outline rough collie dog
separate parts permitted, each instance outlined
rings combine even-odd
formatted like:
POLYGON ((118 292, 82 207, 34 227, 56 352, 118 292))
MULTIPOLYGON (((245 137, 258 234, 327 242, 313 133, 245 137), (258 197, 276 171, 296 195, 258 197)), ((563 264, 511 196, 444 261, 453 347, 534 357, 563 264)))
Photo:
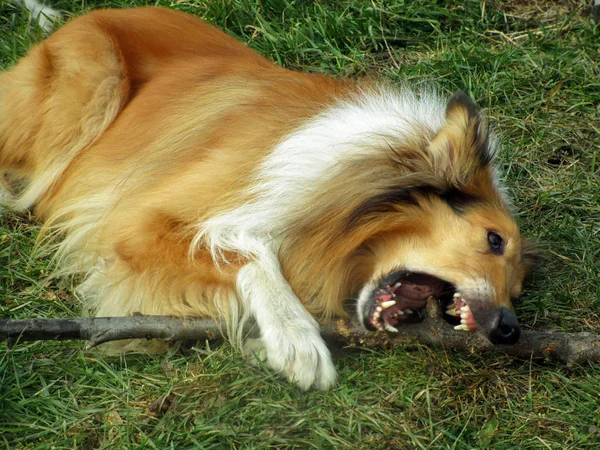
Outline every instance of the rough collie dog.
POLYGON ((266 363, 303 388, 330 389, 337 375, 319 331, 319 321, 354 312, 367 329, 394 332, 403 322, 418 319, 430 295, 436 298, 459 330, 480 330, 496 343, 516 343, 520 333, 510 300, 520 295, 529 255, 493 171, 494 149, 485 124, 473 102, 461 92, 447 102, 434 93, 366 81, 358 82, 284 70, 217 29, 189 15, 161 8, 96 11, 72 21, 36 47, 12 69, 0 75, 0 166, 12 208, 34 208, 55 248, 57 274, 81 276, 77 293, 98 316, 141 314, 211 317, 225 322, 231 340, 239 341, 243 325, 252 320, 257 326, 266 363))

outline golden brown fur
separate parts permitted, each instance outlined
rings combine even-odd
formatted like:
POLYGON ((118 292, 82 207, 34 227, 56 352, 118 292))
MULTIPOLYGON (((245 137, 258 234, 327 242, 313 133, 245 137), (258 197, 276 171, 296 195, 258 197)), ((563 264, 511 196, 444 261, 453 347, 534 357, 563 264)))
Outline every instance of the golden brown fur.
MULTIPOLYGON (((428 273, 467 290, 489 288, 470 303, 482 328, 493 327, 495 311, 520 294, 525 265, 519 233, 494 179, 485 125, 472 105, 460 97, 447 106, 444 125, 407 120, 411 130, 399 134, 375 131, 372 138, 354 137, 316 189, 307 181, 296 193, 285 216, 259 236, 216 225, 222 216, 235 221, 235 211, 253 210, 264 221, 279 214, 257 188, 277 166, 268 166, 273 150, 331 108, 352 109, 361 96, 386 99, 390 88, 288 71, 277 66, 220 31, 189 15, 164 9, 144 8, 118 11, 97 11, 72 21, 36 47, 12 69, 0 75, 0 168, 13 192, 13 207, 34 208, 48 235, 57 236, 57 273, 82 276, 78 292, 98 315, 119 315, 136 313, 226 318, 234 336, 246 317, 254 315, 266 341, 268 327, 280 333, 278 321, 309 331, 315 349, 281 345, 281 361, 267 348, 269 363, 303 386, 330 387, 335 377, 309 320, 291 303, 297 299, 319 320, 346 314, 345 300, 357 297, 364 286, 403 266, 428 273), (484 230, 497 230, 508 245, 502 258, 489 252, 484 230), (475 200, 461 212, 444 196, 454 192, 475 200), (300 357, 305 352, 314 364, 304 371, 300 357), (290 286, 276 282, 279 271, 290 286), (253 279, 260 291, 252 291, 253 279)), ((281 183, 296 182, 293 170, 281 183)), ((417 105, 419 96, 403 94, 417 105)))
MULTIPOLYGON (((120 11, 97 11, 72 22, 48 38, 2 78, 2 166, 35 183, 37 178, 52 177, 52 187, 36 197, 36 213, 56 226, 71 218, 62 211, 67 204, 78 214, 76 203, 103 194, 112 209, 105 221, 105 236, 94 240, 134 272, 161 270, 171 285, 175 266, 184 286, 192 282, 211 284, 232 283, 226 271, 215 269, 207 252, 197 252, 191 265, 187 255, 192 233, 187 227, 211 210, 226 209, 231 201, 242 196, 248 183, 243 174, 293 125, 295 120, 311 115, 341 89, 330 79, 284 71, 218 30, 190 16, 173 11, 145 8, 120 11), (230 82, 237 86, 225 95, 214 86, 230 82), (235 122, 235 133, 223 134, 223 129, 235 122), (63 173, 56 177, 49 165, 53 164, 63 173), (252 141, 253 152, 239 151, 252 141), (257 105, 269 104, 269 110, 257 110, 257 105), (120 110, 118 120, 102 134, 120 110), (298 98, 304 99, 301 109, 294 105, 298 98), (211 149, 219 148, 219 154, 208 155, 211 149), (170 153, 173 146, 178 146, 178 155, 170 153), (255 122, 262 122, 262 128, 256 128, 255 122), (107 192, 117 186, 120 192, 107 192)), ((164 313, 180 313, 178 305, 164 305, 164 313)), ((204 305, 193 305, 189 313, 204 313, 204 305)), ((90 209, 89 203, 79 209, 90 209)))

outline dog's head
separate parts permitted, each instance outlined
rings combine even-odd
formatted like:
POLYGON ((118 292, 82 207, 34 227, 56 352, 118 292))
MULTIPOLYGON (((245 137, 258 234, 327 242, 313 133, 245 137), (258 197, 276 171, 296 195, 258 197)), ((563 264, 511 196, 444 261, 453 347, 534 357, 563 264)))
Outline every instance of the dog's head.
POLYGON ((496 344, 513 344, 519 339, 520 329, 510 301, 520 296, 525 275, 534 255, 522 237, 495 179, 493 159, 487 128, 478 110, 468 96, 458 92, 447 104, 445 124, 437 134, 419 149, 398 151, 396 162, 404 174, 397 186, 391 186, 365 201, 355 210, 351 222, 369 223, 369 217, 389 217, 387 226, 364 243, 361 249, 363 264, 369 267, 365 282, 359 290, 357 315, 366 328, 392 331, 402 322, 418 320, 430 296, 438 299, 448 320, 459 330, 480 330, 496 344))

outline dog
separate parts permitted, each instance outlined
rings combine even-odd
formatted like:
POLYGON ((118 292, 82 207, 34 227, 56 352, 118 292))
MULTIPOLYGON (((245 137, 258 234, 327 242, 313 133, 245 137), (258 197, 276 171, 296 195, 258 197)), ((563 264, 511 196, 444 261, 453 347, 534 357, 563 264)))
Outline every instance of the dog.
POLYGON ((347 80, 283 69, 219 30, 190 15, 167 9, 147 8, 95 11, 71 21, 31 50, 18 64, 0 75, 0 165, 11 208, 33 208, 52 244, 57 275, 81 277, 76 293, 98 317, 140 314, 205 317, 225 322, 231 342, 242 344, 244 324, 253 323, 260 329, 260 350, 268 365, 302 388, 330 389, 336 382, 336 371, 319 331, 319 323, 352 314, 369 330, 394 333, 403 323, 421 319, 427 298, 435 297, 459 332, 477 329, 495 343, 513 344, 521 332, 510 301, 521 294, 523 280, 534 254, 521 236, 494 167, 496 142, 478 108, 466 94, 460 92, 447 100, 433 90, 417 90, 370 80, 347 80))

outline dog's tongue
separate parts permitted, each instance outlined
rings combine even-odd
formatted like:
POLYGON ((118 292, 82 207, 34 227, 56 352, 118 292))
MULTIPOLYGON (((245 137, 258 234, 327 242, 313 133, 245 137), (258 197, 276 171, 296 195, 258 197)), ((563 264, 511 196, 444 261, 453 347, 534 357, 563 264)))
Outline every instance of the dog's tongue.
POLYGON ((398 302, 402 309, 408 308, 413 309, 417 309, 425 307, 427 299, 431 296, 437 297, 442 293, 445 283, 441 280, 431 276, 423 274, 412 274, 401 280, 401 285, 394 289, 394 293, 398 302))
POLYGON ((398 323, 407 321, 412 322, 422 319, 422 315, 416 311, 425 308, 429 296, 438 297, 444 289, 445 282, 432 276, 424 274, 416 274, 406 272, 392 274, 383 282, 383 286, 375 290, 374 297, 368 318, 370 326, 378 330, 397 331, 395 327, 398 323))

